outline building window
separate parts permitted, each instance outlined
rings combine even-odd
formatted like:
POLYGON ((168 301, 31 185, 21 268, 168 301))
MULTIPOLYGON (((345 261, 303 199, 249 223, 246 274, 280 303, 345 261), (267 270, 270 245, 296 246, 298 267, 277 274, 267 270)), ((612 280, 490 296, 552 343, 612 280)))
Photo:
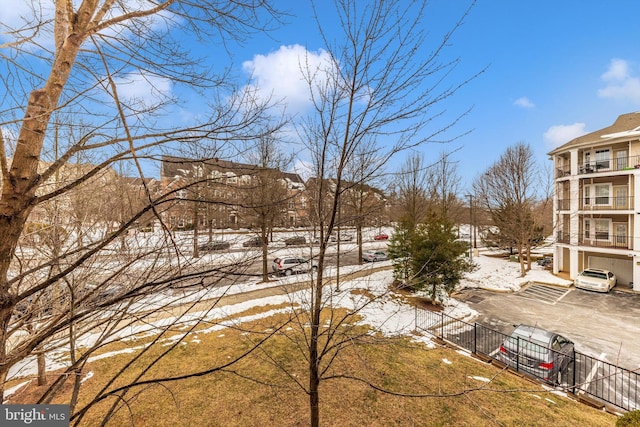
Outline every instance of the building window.
POLYGON ((616 223, 615 226, 615 245, 617 246, 621 246, 623 247, 627 245, 627 237, 628 231, 627 224, 625 223, 616 223))
POLYGON ((595 239, 602 241, 610 241, 610 233, 611 219, 596 219, 592 221, 594 221, 595 231, 595 239))
POLYGON ((593 187, 595 187, 595 205, 610 205, 610 198, 611 188, 610 184, 597 184, 593 187))
POLYGON ((601 149, 595 151, 595 166, 596 170, 603 169, 609 169, 610 167, 611 153, 610 149, 601 149))
POLYGON ((592 203, 596 206, 611 206, 612 185, 609 183, 605 184, 594 184, 585 186, 583 190, 584 198, 584 205, 591 205, 592 203), (590 196, 593 194, 593 198, 590 196))
POLYGON ((591 223, 590 219, 585 219, 584 222, 584 238, 587 239, 591 239, 591 223))
POLYGON ((628 167, 628 151, 626 150, 620 150, 615 153, 616 157, 616 170, 622 170, 628 167))
POLYGON ((628 209, 629 204, 628 201, 628 186, 615 186, 614 189, 614 207, 618 209, 628 209))
POLYGON ((585 186, 583 192, 584 190, 584 204, 586 205, 590 205, 591 201, 590 196, 590 186, 585 186))
POLYGON ((584 219, 583 223, 584 233, 584 238, 588 240, 607 241, 611 241, 611 219, 596 219, 591 218, 587 219, 584 219))

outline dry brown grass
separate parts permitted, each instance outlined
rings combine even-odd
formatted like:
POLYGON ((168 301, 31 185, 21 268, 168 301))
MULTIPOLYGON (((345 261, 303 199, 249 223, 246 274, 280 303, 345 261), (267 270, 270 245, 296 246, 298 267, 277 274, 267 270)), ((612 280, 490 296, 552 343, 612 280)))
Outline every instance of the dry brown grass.
MULTIPOLYGON (((389 338, 368 334, 364 326, 343 327, 346 332, 362 337, 338 354, 330 373, 355 376, 396 393, 429 394, 433 397, 403 397, 377 391, 363 382, 338 377, 321 383, 321 423, 328 426, 423 426, 490 426, 495 425, 518 426, 614 426, 616 417, 588 407, 563 396, 546 392, 539 386, 447 348, 430 349, 407 338, 389 338), (477 378, 494 378, 489 385, 477 378), (469 392, 455 396, 444 396, 465 390, 469 392)), ((300 385, 306 385, 306 364, 295 344, 302 338, 301 327, 291 323, 269 339, 260 349, 224 371, 180 381, 137 387, 127 393, 128 404, 119 409, 109 425, 117 426, 291 426, 308 425, 307 397, 300 385)), ((284 314, 206 334, 196 332, 190 334, 142 378, 150 379, 183 374, 226 364, 289 320, 284 314)), ((121 355, 97 361, 86 367, 95 375, 82 385, 80 401, 83 406, 132 355, 121 355)), ((154 357, 170 347, 155 345, 110 388, 129 383, 154 357)), ((116 397, 110 397, 91 409, 81 425, 97 425, 116 397)), ((31 388, 20 393, 14 402, 32 402, 39 390, 31 388)), ((55 402, 63 404, 68 397, 67 392, 55 402)))

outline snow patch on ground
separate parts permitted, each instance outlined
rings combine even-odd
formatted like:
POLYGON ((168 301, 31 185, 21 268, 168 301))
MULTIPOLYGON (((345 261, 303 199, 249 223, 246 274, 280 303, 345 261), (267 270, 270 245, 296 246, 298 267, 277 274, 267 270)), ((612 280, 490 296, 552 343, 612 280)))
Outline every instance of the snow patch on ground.
MULTIPOLYGON (((361 323, 369 325, 374 331, 390 336, 410 336, 413 341, 424 343, 429 348, 436 347, 430 337, 415 333, 415 308, 388 292, 393 279, 390 269, 341 283, 339 292, 327 287, 326 293, 332 306, 355 311, 362 317, 361 323), (371 295, 377 296, 371 300, 371 295)), ((232 305, 218 306, 204 312, 191 313, 180 318, 168 316, 155 322, 143 323, 118 331, 111 339, 123 341, 130 340, 134 345, 137 338, 152 335, 173 324, 175 329, 177 323, 185 329, 204 319, 213 323, 211 327, 194 331, 200 334, 224 330, 228 327, 285 312, 290 309, 267 310, 260 314, 236 318, 231 321, 217 321, 242 312, 250 308, 286 303, 290 306, 297 304, 305 307, 309 297, 308 289, 297 292, 252 300, 232 305)), ((503 258, 491 256, 487 253, 473 258, 478 269, 466 275, 460 284, 460 288, 479 288, 497 291, 517 291, 529 282, 547 283, 568 287, 572 282, 559 278, 536 264, 523 278, 520 274, 520 264, 503 258)), ((267 283, 245 283, 222 289, 216 288, 205 289, 185 295, 178 301, 182 304, 271 287, 280 287, 304 279, 300 277, 284 277, 267 283)), ((478 314, 466 304, 449 297, 444 304, 444 314, 469 322, 478 314)), ((164 307, 175 302, 176 296, 163 293, 159 293, 138 303, 138 307, 148 310, 152 307, 164 307)), ((27 358, 10 371, 8 379, 36 374, 36 358, 27 358)), ((61 369, 67 365, 69 358, 57 353, 47 361, 49 370, 61 369)), ((139 346, 133 345, 128 348, 91 357, 90 361, 125 353, 130 353, 143 349, 145 345, 139 346)), ((99 339, 100 333, 84 335, 78 339, 79 346, 89 347, 99 339)), ((340 267, 341 275, 374 268, 374 263, 361 266, 340 267)), ((185 334, 177 334, 162 341, 168 346, 185 339, 185 334)), ((23 383, 5 391, 5 398, 27 383, 23 383)), ((375 267, 390 266, 390 261, 375 263, 375 267)), ((201 341, 195 337, 191 342, 196 345, 201 341)), ((326 275, 334 275, 330 268, 326 275)), ((463 350, 458 353, 468 355, 463 350)))

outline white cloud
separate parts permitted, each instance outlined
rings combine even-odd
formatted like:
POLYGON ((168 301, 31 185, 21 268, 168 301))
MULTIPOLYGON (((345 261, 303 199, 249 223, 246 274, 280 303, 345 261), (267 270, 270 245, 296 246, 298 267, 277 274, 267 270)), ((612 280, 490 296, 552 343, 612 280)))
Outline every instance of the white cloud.
POLYGON ((171 96, 172 90, 172 85, 169 79, 157 76, 147 76, 137 71, 114 79, 116 85, 118 90, 118 95, 121 100, 127 103, 141 104, 148 107, 153 106, 171 96))
POLYGON ((585 123, 576 123, 569 125, 559 125, 551 126, 543 135, 545 141, 553 148, 568 142, 575 138, 585 134, 585 123))
POLYGON ((524 108, 533 108, 536 106, 526 97, 520 97, 514 101, 514 105, 524 108))
MULTIPOLYGON (((274 102, 283 100, 289 113, 304 112, 310 105, 310 92, 309 87, 303 76, 303 69, 305 74, 310 70, 327 70, 332 68, 332 62, 328 53, 321 49, 316 52, 310 52, 304 46, 297 45, 281 46, 278 50, 265 55, 255 55, 253 60, 243 62, 243 70, 251 75, 253 89, 264 99, 272 98, 274 102)), ((326 74, 322 72, 317 75, 322 79, 326 74)))
POLYGON ((628 61, 621 59, 612 59, 608 69, 605 73, 601 75, 601 79, 606 83, 606 86, 598 91, 598 95, 603 98, 609 98, 624 101, 640 102, 640 78, 632 74, 628 61))
MULTIPOLYGON (((30 3, 26 1, 4 0, 0 0, 0 22, 7 23, 12 23, 17 27, 25 24, 28 22, 33 22, 35 12, 30 3)), ((42 10, 48 15, 53 15, 53 10, 48 4, 42 4, 40 10, 42 10)))
POLYGON ((295 162, 293 169, 294 172, 301 176, 301 178, 305 181, 311 177, 316 176, 313 164, 309 161, 303 160, 298 158, 295 162))

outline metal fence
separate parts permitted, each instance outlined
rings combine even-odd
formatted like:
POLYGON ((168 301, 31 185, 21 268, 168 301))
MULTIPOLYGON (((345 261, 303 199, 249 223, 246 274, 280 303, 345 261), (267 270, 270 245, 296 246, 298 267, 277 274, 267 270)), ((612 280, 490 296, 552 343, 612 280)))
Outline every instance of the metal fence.
POLYGON ((567 352, 557 351, 551 348, 532 345, 530 341, 512 337, 477 323, 468 323, 447 315, 443 311, 437 312, 416 308, 415 315, 416 330, 421 330, 473 353, 499 362, 519 372, 544 382, 559 386, 574 394, 585 394, 595 399, 627 411, 640 409, 640 374, 571 349, 567 352), (548 357, 548 363, 543 360, 548 357))

